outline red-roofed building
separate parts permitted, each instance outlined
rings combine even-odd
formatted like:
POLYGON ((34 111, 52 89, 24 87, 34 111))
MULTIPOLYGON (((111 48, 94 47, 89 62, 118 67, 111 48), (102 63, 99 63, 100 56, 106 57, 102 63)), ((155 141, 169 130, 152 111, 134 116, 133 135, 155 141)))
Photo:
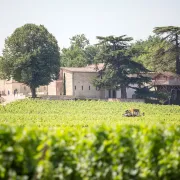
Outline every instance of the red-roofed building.
POLYGON ((179 101, 180 103, 180 75, 174 74, 176 73, 168 72, 160 72, 162 73, 157 73, 152 76, 152 84, 156 89, 156 90, 160 92, 164 92, 168 94, 169 94, 170 98, 175 101, 179 101))

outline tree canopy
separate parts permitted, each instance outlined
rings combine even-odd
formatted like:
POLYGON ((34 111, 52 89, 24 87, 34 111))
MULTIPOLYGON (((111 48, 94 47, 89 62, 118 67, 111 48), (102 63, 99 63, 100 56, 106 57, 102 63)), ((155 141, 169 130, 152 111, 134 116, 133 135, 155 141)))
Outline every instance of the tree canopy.
POLYGON ((156 36, 149 36, 147 40, 140 40, 132 44, 131 49, 136 51, 136 55, 132 58, 137 62, 142 63, 146 68, 152 71, 159 72, 168 71, 175 72, 175 63, 176 59, 174 53, 170 51, 165 54, 163 52, 167 51, 172 45, 170 42, 166 41, 167 40, 162 41, 160 37, 156 36), (162 55, 159 54, 161 53, 162 55))
POLYGON ((4 68, 2 63, 3 59, 2 55, 1 57, 0 55, 0 79, 4 79, 3 68, 4 68))
POLYGON ((68 48, 63 48, 61 54, 61 60, 62 66, 67 67, 82 67, 87 65, 86 55, 85 53, 85 49, 89 43, 89 41, 85 36, 84 34, 79 34, 81 35, 76 35, 71 38, 70 39, 70 47, 68 48))
POLYGON ((180 27, 170 26, 167 26, 163 27, 155 27, 153 32, 159 36, 161 37, 162 41, 166 40, 167 41, 172 45, 167 49, 159 49, 157 52, 157 58, 160 57, 160 58, 169 53, 173 54, 173 57, 175 57, 176 63, 175 69, 177 74, 180 74, 180 27))
POLYGON ((101 62, 97 60, 96 57, 100 50, 99 49, 96 45, 88 45, 85 49, 85 54, 87 62, 87 64, 94 64, 99 62, 101 62))
POLYGON ((70 37, 70 42, 71 46, 76 46, 82 49, 84 49, 88 44, 89 46, 89 41, 84 34, 78 34, 80 35, 76 35, 71 38, 70 37))
POLYGON ((104 37, 96 37, 99 41, 98 45, 103 47, 101 52, 99 55, 99 59, 102 59, 104 63, 104 68, 100 73, 100 78, 95 79, 94 83, 97 87, 101 88, 112 89, 121 89, 121 98, 127 98, 126 89, 126 87, 130 87, 130 85, 137 84, 140 86, 145 82, 149 82, 149 78, 143 76, 142 73, 144 73, 148 71, 143 65, 139 63, 132 60, 133 54, 133 53, 130 49, 130 43, 133 39, 131 37, 127 37, 124 35, 122 36, 116 37, 112 36, 104 37))
POLYGON ((3 58, 1 58, 2 73, 8 79, 12 78, 17 81, 25 84, 30 87, 32 93, 32 97, 36 97, 36 88, 43 85, 48 85, 51 81, 55 80, 59 77, 60 63, 60 56, 58 44, 54 36, 50 33, 48 31, 43 25, 28 24, 16 29, 10 37, 5 40, 5 47, 3 51, 3 58))
POLYGON ((67 67, 83 67, 87 65, 88 64, 92 64, 96 62, 96 60, 95 59, 98 52, 98 47, 94 46, 96 45, 91 45, 89 44, 89 40, 86 38, 84 34, 79 34, 81 35, 76 35, 71 38, 70 39, 70 47, 68 48, 63 48, 61 54, 61 62, 62 66, 67 67))

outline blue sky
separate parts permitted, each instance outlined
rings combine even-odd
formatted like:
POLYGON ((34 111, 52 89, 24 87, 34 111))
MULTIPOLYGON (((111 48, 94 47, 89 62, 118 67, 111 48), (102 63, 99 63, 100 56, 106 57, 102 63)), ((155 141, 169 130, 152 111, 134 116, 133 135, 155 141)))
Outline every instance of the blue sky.
POLYGON ((69 38, 77 34, 84 33, 93 45, 96 41, 96 36, 102 36, 115 35, 117 36, 125 34, 134 38, 135 40, 147 38, 152 32, 153 28, 157 26, 164 26, 169 25, 180 26, 180 0, 0 0, 0 55, 4 46, 4 41, 7 36, 10 36, 15 29, 27 23, 43 24, 56 38, 61 48, 69 46, 69 38))

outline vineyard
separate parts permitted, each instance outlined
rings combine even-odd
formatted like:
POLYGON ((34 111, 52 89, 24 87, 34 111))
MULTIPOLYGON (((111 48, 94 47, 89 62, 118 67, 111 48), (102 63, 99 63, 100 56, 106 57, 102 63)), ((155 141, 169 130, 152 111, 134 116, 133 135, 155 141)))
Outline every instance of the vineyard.
POLYGON ((110 180, 144 180, 155 179, 160 180, 164 179, 171 180, 175 180, 180 179, 180 117, 180 106, 165 106, 137 103, 127 103, 96 101, 60 101, 28 100, 18 101, 0 107, 0 179, 4 180, 8 179, 17 180, 110 180), (146 115, 139 117, 121 117, 125 110, 131 108, 138 108, 146 115))
POLYGON ((139 103, 121 103, 117 102, 95 101, 56 101, 34 100, 27 100, 21 101, 21 100, 12 103, 5 106, 0 106, 0 125, 26 126, 51 127, 87 127, 99 125, 104 124, 108 125, 113 126, 120 124, 128 124, 132 125, 147 124, 180 124, 180 106, 167 106, 155 105, 139 103), (130 109, 132 108, 136 108, 140 109, 140 111, 145 113, 145 116, 132 118, 122 117, 122 115, 126 109, 130 109))

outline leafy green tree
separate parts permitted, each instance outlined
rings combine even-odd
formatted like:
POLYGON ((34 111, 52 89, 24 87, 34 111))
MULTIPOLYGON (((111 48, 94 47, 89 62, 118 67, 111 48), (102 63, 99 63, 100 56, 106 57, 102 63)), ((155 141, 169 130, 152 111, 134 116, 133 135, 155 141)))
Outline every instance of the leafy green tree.
POLYGON ((155 27, 153 32, 160 36, 162 39, 167 41, 172 44, 171 45, 168 49, 159 49, 156 56, 157 58, 166 55, 167 53, 171 53, 174 54, 173 57, 173 58, 175 57, 176 67, 175 65, 176 73, 179 74, 180 74, 180 27, 171 26, 167 26, 165 27, 155 27))
POLYGON ((84 34, 80 34, 82 35, 77 35, 70 38, 70 47, 68 48, 63 48, 61 54, 61 65, 65 67, 83 67, 87 65, 88 64, 92 64, 102 62, 101 60, 96 59, 96 57, 100 50, 100 47, 99 47, 95 45, 91 45, 89 44, 89 40, 86 38, 84 34))
POLYGON ((68 48, 63 48, 61 54, 61 65, 64 67, 82 67, 87 65, 86 57, 85 54, 84 50, 79 48, 80 47, 74 46, 72 46, 68 48))
POLYGON ((70 42, 71 46, 76 46, 82 49, 85 49, 86 46, 89 45, 89 41, 85 36, 84 34, 79 34, 81 35, 76 35, 71 38, 70 37, 70 42))
POLYGON ((63 48, 62 51, 61 56, 61 60, 62 66, 67 67, 81 67, 86 66, 88 62, 86 58, 85 48, 89 45, 89 41, 85 36, 84 34, 80 34, 82 35, 77 35, 70 38, 70 44, 71 44, 69 48, 63 48))
POLYGON ((100 47, 99 47, 95 45, 89 45, 85 48, 85 52, 87 63, 87 64, 91 64, 100 63, 102 62, 102 60, 98 60, 97 57, 97 56, 100 51, 100 47))
POLYGON ((12 78, 17 81, 25 84, 30 87, 32 93, 32 97, 35 98, 36 96, 36 88, 40 86, 49 84, 52 81, 57 79, 59 75, 60 65, 60 56, 58 44, 54 36, 48 32, 48 30, 42 25, 38 26, 34 24, 28 24, 16 29, 10 37, 5 40, 5 48, 3 51, 3 57, 1 60, 3 73, 7 79, 12 78))
POLYGON ((160 37, 156 36, 149 36, 147 40, 140 40, 132 44, 131 49, 136 51, 136 55, 133 58, 134 61, 141 63, 148 69, 157 72, 168 71, 175 72, 175 58, 174 53, 170 52, 167 52, 167 53, 160 56, 158 55, 161 51, 162 53, 168 50, 172 45, 171 43, 166 41, 167 40, 162 41, 160 37))
POLYGON ((139 88, 144 82, 148 82, 149 78, 143 76, 141 73, 147 72, 148 70, 141 64, 132 60, 133 56, 133 52, 130 49, 130 43, 133 39, 130 37, 126 37, 124 34, 123 36, 117 37, 112 36, 104 37, 96 37, 99 41, 98 45, 103 47, 101 53, 100 53, 98 58, 103 60, 104 64, 104 69, 101 71, 99 76, 102 77, 94 80, 94 85, 100 88, 113 89, 121 89, 121 98, 127 98, 126 88, 131 86, 133 84, 139 84, 139 88))
POLYGON ((0 79, 3 79, 3 72, 2 74, 3 70, 3 63, 2 65, 3 58, 4 57, 0 56, 0 79))

